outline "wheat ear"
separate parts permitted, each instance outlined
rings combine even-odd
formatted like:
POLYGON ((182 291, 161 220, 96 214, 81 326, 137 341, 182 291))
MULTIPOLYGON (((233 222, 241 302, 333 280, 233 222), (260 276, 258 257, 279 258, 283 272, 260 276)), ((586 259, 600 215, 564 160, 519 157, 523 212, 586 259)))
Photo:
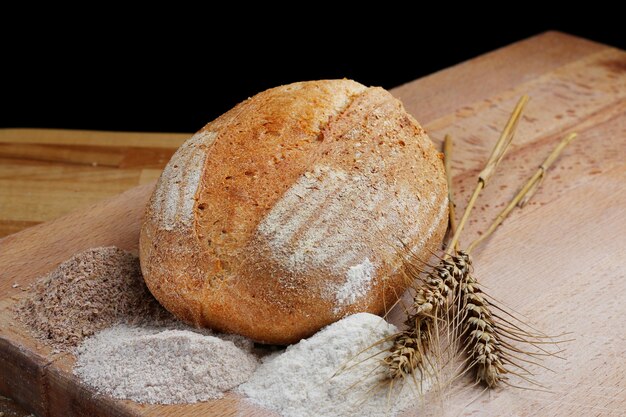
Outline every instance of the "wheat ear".
MULTIPOLYGON (((464 269, 465 274, 459 282, 458 291, 460 306, 458 316, 461 328, 461 335, 469 360, 467 369, 474 369, 477 382, 483 383, 489 388, 495 388, 505 381, 507 373, 515 373, 530 382, 535 382, 510 369, 514 367, 528 374, 521 362, 533 362, 515 355, 538 356, 528 352, 522 351, 509 344, 506 339, 538 345, 532 340, 533 336, 520 327, 510 323, 498 323, 497 317, 493 312, 494 307, 502 311, 490 301, 481 290, 480 285, 471 272, 471 261, 470 252, 496 229, 520 201, 527 201, 537 189, 547 170, 557 158, 562 150, 577 136, 575 132, 563 138, 550 154, 509 203, 499 214, 486 232, 470 244, 467 251, 458 251, 452 261, 460 263, 459 270, 464 265, 470 266, 464 269)), ((542 349, 543 353, 549 353, 542 349)))
MULTIPOLYGON (((425 278, 419 278, 423 283, 416 288, 412 304, 405 321, 406 330, 399 332, 395 337, 388 356, 383 359, 387 369, 388 376, 392 379, 403 378, 412 373, 417 369, 423 374, 426 372, 425 365, 425 356, 432 343, 433 334, 437 334, 437 322, 447 307, 449 295, 454 291, 458 279, 461 273, 455 269, 455 264, 447 260, 443 260, 437 267, 427 274, 425 278)), ((407 264, 408 269, 413 268, 407 264)))

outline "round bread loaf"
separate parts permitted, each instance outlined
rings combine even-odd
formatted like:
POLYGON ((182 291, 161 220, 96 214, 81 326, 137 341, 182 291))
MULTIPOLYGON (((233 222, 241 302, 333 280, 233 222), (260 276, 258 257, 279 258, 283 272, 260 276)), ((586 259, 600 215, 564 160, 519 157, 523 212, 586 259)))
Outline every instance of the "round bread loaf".
POLYGON ((422 128, 395 98, 382 88, 368 88, 351 80, 325 80, 291 84, 267 90, 243 102, 203 128, 180 147, 166 167, 149 202, 140 237, 141 266, 147 286, 163 306, 179 318, 195 325, 240 334, 263 343, 286 344, 296 342, 346 315, 358 312, 381 313, 403 293, 407 286, 402 267, 407 251, 426 260, 440 244, 447 225, 447 190, 442 159, 422 128))

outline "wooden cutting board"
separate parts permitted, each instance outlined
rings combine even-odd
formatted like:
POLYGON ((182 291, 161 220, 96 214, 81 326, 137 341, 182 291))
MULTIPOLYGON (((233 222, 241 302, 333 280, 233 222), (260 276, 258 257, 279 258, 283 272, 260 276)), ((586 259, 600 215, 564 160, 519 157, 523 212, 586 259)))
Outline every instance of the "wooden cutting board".
MULTIPOLYGON (((456 139, 453 167, 457 203, 462 210, 479 171, 518 97, 524 93, 532 96, 514 142, 495 178, 482 195, 462 242, 468 242, 489 224, 503 205, 566 132, 577 131, 581 136, 560 156, 537 195, 525 209, 515 211, 490 240, 475 253, 476 273, 492 294, 549 334, 569 332, 574 340, 566 345, 565 360, 549 359, 544 363, 555 372, 534 368, 537 380, 551 389, 549 393, 510 389, 485 393, 465 381, 441 404, 426 404, 425 414, 466 415, 626 415, 626 210, 626 52, 559 33, 546 33, 399 87, 392 91, 427 129, 438 145, 446 132, 456 139)), ((20 289, 79 250, 98 245, 114 245, 136 251, 141 212, 154 184, 149 182, 109 200, 9 236, 0 241, 0 393, 11 396, 40 416, 144 416, 269 415, 266 411, 248 405, 234 395, 208 403, 174 406, 147 406, 96 396, 71 375, 72 358, 66 354, 53 354, 12 319, 11 305, 25 293, 20 289)), ((37 145, 37 137, 29 141, 26 134, 23 143, 37 145)), ((30 152, 27 146, 12 148, 17 152, 30 152)), ((5 133, 0 142, 10 143, 5 133)))

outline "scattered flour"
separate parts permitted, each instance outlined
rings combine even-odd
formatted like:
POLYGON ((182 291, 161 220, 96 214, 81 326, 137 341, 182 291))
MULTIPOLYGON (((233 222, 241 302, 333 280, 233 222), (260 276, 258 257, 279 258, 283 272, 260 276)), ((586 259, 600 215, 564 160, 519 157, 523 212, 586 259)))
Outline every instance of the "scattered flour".
POLYGON ((73 373, 101 394, 108 394, 115 398, 132 400, 143 403, 164 404, 192 403, 222 397, 224 392, 235 387, 248 379, 259 363, 254 355, 239 348, 232 342, 186 330, 163 330, 155 328, 119 325, 104 330, 84 342, 77 350, 77 361, 73 373))
MULTIPOLYGON (((272 356, 263 363, 246 383, 239 386, 238 391, 246 395, 254 403, 276 411, 285 417, 303 417, 307 416, 324 417, 357 415, 362 416, 393 416, 416 403, 415 389, 409 380, 397 384, 389 401, 387 389, 371 389, 383 378, 384 368, 380 367, 380 357, 370 358, 376 350, 362 351, 381 339, 397 331, 395 327, 377 316, 366 313, 359 313, 345 318, 328 326, 313 336, 289 347, 283 354, 272 356), (339 370, 346 365, 355 365, 333 376, 339 370)), ((387 349, 388 345, 384 344, 371 349, 387 349)))
POLYGON ((356 302, 358 298, 365 296, 369 292, 371 281, 375 275, 376 269, 373 263, 366 257, 363 262, 359 264, 350 267, 346 273, 346 281, 336 292, 336 305, 341 305, 352 304, 356 302))

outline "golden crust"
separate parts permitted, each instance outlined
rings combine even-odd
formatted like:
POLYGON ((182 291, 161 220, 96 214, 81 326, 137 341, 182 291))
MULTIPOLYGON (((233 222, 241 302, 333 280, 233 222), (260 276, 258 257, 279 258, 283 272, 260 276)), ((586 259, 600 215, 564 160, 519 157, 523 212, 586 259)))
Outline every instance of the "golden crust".
POLYGON ((271 89, 250 98, 208 125, 180 148, 162 175, 146 212, 140 240, 141 267, 148 287, 165 307, 184 321, 222 331, 239 333, 257 341, 280 344, 294 343, 345 315, 359 311, 381 313, 406 287, 401 272, 402 248, 406 245, 425 258, 440 244, 447 222, 447 193, 443 165, 438 154, 421 127, 388 92, 379 88, 367 88, 350 80, 327 80, 292 84, 271 89))

